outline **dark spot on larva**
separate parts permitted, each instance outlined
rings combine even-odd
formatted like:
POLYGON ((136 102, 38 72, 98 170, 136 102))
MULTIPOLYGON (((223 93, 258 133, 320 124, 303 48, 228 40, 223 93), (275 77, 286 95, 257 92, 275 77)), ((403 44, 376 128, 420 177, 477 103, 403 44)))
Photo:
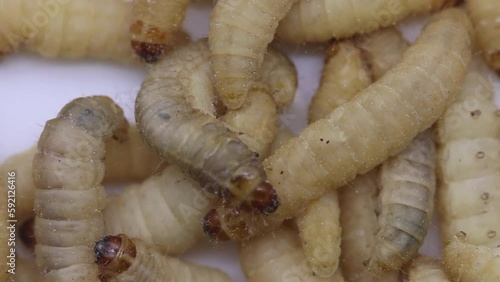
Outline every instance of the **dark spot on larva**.
POLYGON ((312 275, 312 276, 316 276, 316 274, 313 270, 312 275))
POLYGON ((467 234, 463 231, 459 231, 459 233, 463 235, 465 237, 467 234))
POLYGON ((328 140, 327 139, 326 144, 329 144, 331 142, 328 140))
POLYGON ((158 115, 159 117, 166 121, 167 121, 171 118, 169 114, 162 112, 161 111, 158 115))
POLYGON ((29 250, 34 251, 35 246, 36 244, 36 240, 34 232, 34 217, 32 217, 27 220, 21 224, 19 231, 20 238, 21 240, 29 250))
POLYGON ((257 152, 254 152, 254 156, 257 158, 261 155, 257 152))
POLYGON ((324 139, 322 138, 320 140, 322 143, 324 139))
POLYGON ((282 175, 284 172, 285 171, 281 171, 280 174, 282 175))
POLYGON ((471 116, 474 118, 477 118, 481 115, 481 111, 478 109, 479 110, 475 110, 471 112, 471 116))
POLYGON ((490 230, 492 231, 488 231, 487 235, 490 239, 495 237, 496 235, 496 231, 490 230))
POLYGON ((485 201, 489 199, 489 193, 486 192, 481 194, 481 199, 485 201))
POLYGON ((157 61, 161 56, 164 52, 165 46, 162 44, 141 42, 133 40, 131 43, 132 47, 135 51, 135 52, 141 59, 147 63, 153 63, 157 61))
POLYGON ((476 158, 479 159, 483 159, 485 157, 485 153, 481 151, 480 151, 476 153, 476 158))

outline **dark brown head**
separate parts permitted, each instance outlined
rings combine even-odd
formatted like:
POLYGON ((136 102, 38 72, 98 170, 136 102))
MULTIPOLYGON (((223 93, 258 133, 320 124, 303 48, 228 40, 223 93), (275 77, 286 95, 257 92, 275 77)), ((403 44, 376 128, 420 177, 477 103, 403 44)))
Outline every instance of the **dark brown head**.
POLYGON ((215 209, 212 209, 206 214, 202 220, 202 224, 203 230, 205 235, 212 239, 223 241, 226 241, 230 239, 228 235, 225 232, 221 224, 220 218, 219 215, 215 209))
POLYGON ((94 250, 96 262, 99 266, 102 278, 112 277, 127 270, 131 265, 137 253, 135 245, 125 234, 120 234, 116 236, 106 236, 102 238, 95 243, 94 250))
POLYGON ((34 223, 35 219, 36 218, 32 217, 27 220, 23 222, 19 229, 19 235, 21 240, 24 244, 30 251, 34 251, 35 246, 36 244, 36 240, 34 232, 34 223))
POLYGON ((149 63, 154 63, 163 55, 165 48, 164 44, 143 42, 132 40, 131 45, 135 52, 144 62, 149 63))
MULTIPOLYGON (((273 186, 259 174, 252 171, 245 171, 244 173, 240 173, 238 176, 234 177, 230 180, 231 184, 235 186, 235 191, 249 191, 245 193, 241 193, 240 200, 240 209, 246 212, 255 212, 262 214, 269 214, 274 212, 279 207, 280 203, 279 199, 273 186)), ((225 197, 226 200, 233 201, 230 197, 225 197)))
POLYGON ((264 181, 255 188, 252 192, 250 196, 250 206, 254 209, 265 215, 270 214, 277 210, 280 204, 279 199, 274 188, 268 181, 264 181))

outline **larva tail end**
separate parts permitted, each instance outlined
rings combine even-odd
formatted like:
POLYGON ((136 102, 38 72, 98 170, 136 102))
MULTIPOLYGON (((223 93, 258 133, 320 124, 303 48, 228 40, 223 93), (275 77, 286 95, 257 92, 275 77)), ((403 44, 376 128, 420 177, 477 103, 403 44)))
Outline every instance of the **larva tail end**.
POLYGON ((22 223, 19 230, 19 236, 24 245, 31 251, 34 252, 34 249, 36 244, 36 240, 34 232, 34 223, 35 219, 36 218, 32 217, 22 223))
POLYGON ((252 192, 251 197, 251 201, 250 205, 262 214, 270 214, 277 210, 280 204, 279 199, 273 186, 267 181, 265 181, 258 185, 252 192))
POLYGON ((219 215, 215 209, 212 209, 206 214, 202 220, 203 231, 205 235, 212 239, 223 241, 226 241, 231 239, 229 237, 226 233, 222 227, 219 215))

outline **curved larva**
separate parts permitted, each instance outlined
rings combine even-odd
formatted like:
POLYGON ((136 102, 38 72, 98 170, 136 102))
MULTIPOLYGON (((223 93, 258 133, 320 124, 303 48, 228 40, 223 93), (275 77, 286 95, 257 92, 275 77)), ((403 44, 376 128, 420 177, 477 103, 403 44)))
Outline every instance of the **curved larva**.
POLYGON ((266 235, 254 238, 241 244, 239 250, 240 256, 240 260, 243 271, 250 282, 255 281, 274 281, 279 282, 292 281, 315 282, 327 281, 340 282, 344 280, 340 271, 336 272, 334 276, 327 279, 316 276, 311 271, 307 264, 299 238, 295 231, 286 227, 282 227, 266 235))
POLYGON ((132 239, 122 233, 116 236, 106 236, 97 241, 94 248, 96 261, 100 268, 101 278, 105 281, 164 281, 193 282, 197 281, 216 282, 227 282, 232 281, 229 276, 220 270, 183 261, 173 257, 166 256, 156 249, 149 246, 144 242, 139 239, 132 239))
POLYGON ((475 28, 476 33, 477 45, 481 49, 486 61, 491 68, 500 74, 500 2, 495 0, 467 0, 466 3, 467 9, 475 28))
MULTIPOLYGON (((164 165, 162 160, 145 144, 144 144, 136 126, 130 125, 127 136, 127 140, 123 142, 111 139, 106 142, 106 159, 104 160, 105 168, 103 183, 133 181, 139 181, 161 171, 164 165)), ((19 223, 33 215, 33 208, 35 189, 35 185, 33 181, 32 172, 33 158, 37 151, 36 145, 33 147, 25 151, 10 157, 0 166, 0 172, 1 176, 7 175, 8 171, 15 171, 18 176, 16 179, 16 215, 19 223)))
POLYGON ((171 165, 164 170, 161 175, 152 176, 139 185, 135 184, 128 187, 119 195, 109 197, 103 212, 106 234, 115 234, 124 233, 131 237, 140 239, 149 244, 155 245, 159 251, 169 254, 180 254, 191 247, 203 237, 199 222, 215 201, 215 196, 211 197, 202 191, 198 183, 186 175, 175 165, 171 165))
POLYGON ((259 78, 267 46, 272 40, 279 21, 284 17, 296 0, 276 0, 272 1, 264 0, 219 0, 212 11, 209 28, 209 42, 211 54, 210 60, 214 73, 216 89, 224 105, 231 109, 239 108, 245 101, 249 90, 254 82, 259 78))
POLYGON ((356 34, 368 33, 383 27, 387 27, 392 25, 412 14, 422 14, 441 9, 443 7, 454 4, 457 0, 410 0, 406 1, 392 0, 301 0, 294 5, 286 16, 280 23, 277 30, 277 36, 282 40, 296 44, 304 42, 324 42, 334 38, 339 39, 349 37, 356 34))
MULTIPOLYGON (((198 111, 191 106, 188 100, 194 96, 195 91, 213 91, 210 82, 212 78, 208 62, 209 50, 204 41, 199 41, 175 50, 156 65, 144 80, 136 102, 136 120, 143 136, 148 144, 155 148, 159 155, 179 165, 183 171, 187 172, 200 182, 203 187, 224 198, 236 202, 246 209, 254 209, 266 214, 273 212, 279 204, 272 187, 268 182, 262 166, 251 150, 232 132, 219 120, 203 111, 198 111), (200 81, 205 81, 206 89, 200 88, 200 81)), ((273 89, 272 85, 268 86, 273 89)))
POLYGON ((137 55, 145 61, 149 63, 156 62, 169 47, 176 45, 184 38, 184 40, 188 38, 187 34, 176 34, 180 29, 185 17, 187 8, 191 0, 134 0, 132 4, 133 14, 132 26, 130 26, 131 40, 131 44, 137 55))
POLYGON ((90 57, 101 59, 109 59, 126 62, 139 61, 130 46, 130 36, 128 28, 132 20, 132 10, 128 2, 120 0, 94 0, 82 1, 72 0, 40 1, 28 0, 24 1, 12 0, 0 0, 0 9, 0 53, 9 53, 15 51, 21 46, 47 57, 54 57, 59 56, 71 58, 90 57))
POLYGON ((495 246, 489 247, 476 245, 468 242, 468 238, 465 233, 459 231, 443 249, 443 258, 445 266, 445 271, 451 281, 471 282, 482 281, 480 282, 495 281, 500 281, 500 246, 495 246))
POLYGON ((373 170, 366 174, 357 176, 352 182, 339 190, 340 216, 340 221, 342 230, 341 237, 341 244, 340 267, 347 281, 358 281, 362 282, 379 281, 399 281, 397 273, 392 271, 381 270, 376 273, 370 272, 368 268, 368 262, 374 251, 376 242, 375 235, 379 227, 377 219, 378 209, 377 171, 373 170))
POLYGON ((104 225, 101 211, 104 207, 106 194, 101 184, 104 174, 105 139, 113 138, 124 141, 128 124, 121 109, 109 98, 102 95, 76 99, 69 103, 59 112, 58 117, 47 122, 38 144, 38 151, 33 160, 33 177, 36 188, 34 207, 36 216, 35 221, 35 235, 37 243, 35 250, 37 266, 44 272, 43 281, 68 281, 75 278, 81 281, 98 281, 98 269, 94 262, 92 247, 95 240, 102 236, 104 225))
POLYGON ((404 270, 405 274, 404 282, 449 282, 449 281, 444 270, 444 265, 442 260, 436 258, 420 255, 412 259, 410 263, 406 266, 404 270))
POLYGON ((498 199, 500 188, 500 117, 500 111, 493 102, 493 92, 491 83, 479 72, 471 68, 466 77, 459 95, 454 104, 449 107, 438 124, 438 174, 440 186, 438 190, 438 201, 441 224, 440 228, 443 242, 447 241, 456 233, 460 231, 467 233, 468 241, 473 244, 495 247, 500 244, 500 226, 498 220, 500 216, 500 199, 498 199))
POLYGON ((383 163, 380 172, 380 214, 378 218, 379 225, 373 254, 369 262, 369 269, 376 269, 383 268, 394 270, 398 270, 415 255, 422 244, 430 224, 434 208, 434 196, 436 188, 436 177, 435 168, 436 152, 431 130, 429 129, 417 135, 417 136, 404 151, 383 163))
POLYGON ((360 49, 369 67, 372 78, 376 81, 381 77, 391 68, 400 62, 404 53, 409 45, 399 30, 394 26, 392 27, 384 28, 370 34, 356 37, 354 41, 356 46, 360 49))
POLYGON ((382 78, 336 109, 326 118, 309 125, 299 136, 291 140, 263 162, 268 179, 274 186, 280 198, 281 206, 274 214, 266 216, 251 216, 247 213, 233 210, 222 212, 226 214, 240 214, 231 218, 231 222, 220 222, 224 215, 211 215, 212 219, 210 225, 222 227, 225 237, 242 240, 276 227, 285 219, 290 218, 300 213, 310 201, 318 198, 330 188, 338 187, 353 179, 356 175, 365 173, 388 158, 403 150, 418 133, 429 127, 443 112, 448 101, 453 98, 464 76, 470 58, 472 29, 470 22, 464 12, 458 9, 449 9, 436 15, 426 27, 415 44, 405 52, 402 62, 387 72, 382 78))
POLYGON ((359 49, 355 47, 351 41, 344 41, 339 43, 334 43, 327 51, 325 55, 325 61, 321 76, 320 86, 311 101, 308 112, 308 117, 309 123, 311 123, 325 117, 334 109, 345 102, 351 99, 359 92, 371 84, 372 82, 368 68, 365 66, 363 58, 359 49))

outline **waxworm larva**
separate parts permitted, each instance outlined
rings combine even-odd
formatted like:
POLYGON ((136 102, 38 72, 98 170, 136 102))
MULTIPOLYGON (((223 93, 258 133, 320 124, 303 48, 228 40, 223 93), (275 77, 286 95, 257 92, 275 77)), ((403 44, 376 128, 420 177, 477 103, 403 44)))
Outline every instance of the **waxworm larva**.
POLYGON ((301 0, 294 4, 287 15, 280 23, 277 30, 277 36, 282 40, 296 44, 308 41, 311 42, 324 42, 334 38, 339 39, 349 37, 356 34, 363 34, 372 32, 383 27, 387 27, 392 25, 412 14, 420 14, 438 10, 446 6, 453 5, 457 0, 408 0, 404 1, 396 0, 301 0))
POLYGON ((237 240, 242 240, 276 227, 285 219, 290 218, 302 212, 310 201, 318 198, 329 189, 342 186, 359 174, 365 173, 388 158, 402 151, 418 133, 428 128, 442 115, 449 100, 453 98, 465 74, 471 55, 472 25, 463 11, 453 8, 434 15, 414 44, 405 52, 401 63, 389 70, 382 78, 336 109, 326 118, 309 125, 299 136, 291 140, 263 162, 268 179, 274 186, 281 202, 280 208, 272 214, 265 216, 257 215, 249 216, 248 212, 240 211, 234 205, 232 211, 212 210, 207 216, 205 229, 219 231, 208 235, 215 238, 231 238, 237 240))
POLYGON ((104 174, 105 140, 112 138, 123 142, 127 136, 128 124, 121 109, 108 96, 95 96, 76 99, 66 105, 59 113, 57 118, 47 121, 38 143, 38 150, 33 161, 33 177, 36 188, 34 205, 35 211, 35 236, 37 243, 35 247, 36 263, 40 270, 44 272, 43 281, 67 281, 73 279, 81 281, 98 281, 98 268, 94 263, 93 244, 103 233, 104 225, 101 211, 104 207, 106 194, 101 184, 104 174))
POLYGON ((455 102, 449 106, 442 118, 437 123, 438 135, 438 174, 440 186, 438 190, 438 202, 441 227, 441 234, 443 242, 447 242, 455 234, 460 231, 467 233, 468 241, 473 244, 495 247, 500 244, 500 225, 498 219, 500 215, 500 169, 500 118, 497 107, 493 101, 493 87, 486 77, 471 64, 462 86, 461 90, 455 102))
POLYGON ((196 282, 194 281, 220 282, 232 281, 227 274, 217 269, 182 261, 176 258, 164 255, 156 249, 148 246, 139 239, 132 239, 122 233, 116 236, 106 236, 97 241, 94 248, 96 261, 100 268, 101 278, 105 281, 138 281, 136 282, 148 281, 196 282))
POLYGON ((442 260, 436 258, 420 255, 416 256, 418 257, 413 258, 410 262, 404 269, 405 274, 404 281, 407 282, 449 282, 449 281, 444 270, 444 265, 442 260))
POLYGON ((239 108, 245 101, 249 90, 261 74, 262 65, 268 44, 272 41, 274 34, 279 22, 286 14, 296 0, 218 0, 211 14, 209 29, 209 42, 211 54, 210 60, 214 72, 215 84, 218 94, 224 104, 231 109, 239 108))
POLYGON ((477 45, 482 51, 488 65, 500 75, 500 2, 496 0, 466 0, 466 6, 475 28, 476 33, 477 45))

